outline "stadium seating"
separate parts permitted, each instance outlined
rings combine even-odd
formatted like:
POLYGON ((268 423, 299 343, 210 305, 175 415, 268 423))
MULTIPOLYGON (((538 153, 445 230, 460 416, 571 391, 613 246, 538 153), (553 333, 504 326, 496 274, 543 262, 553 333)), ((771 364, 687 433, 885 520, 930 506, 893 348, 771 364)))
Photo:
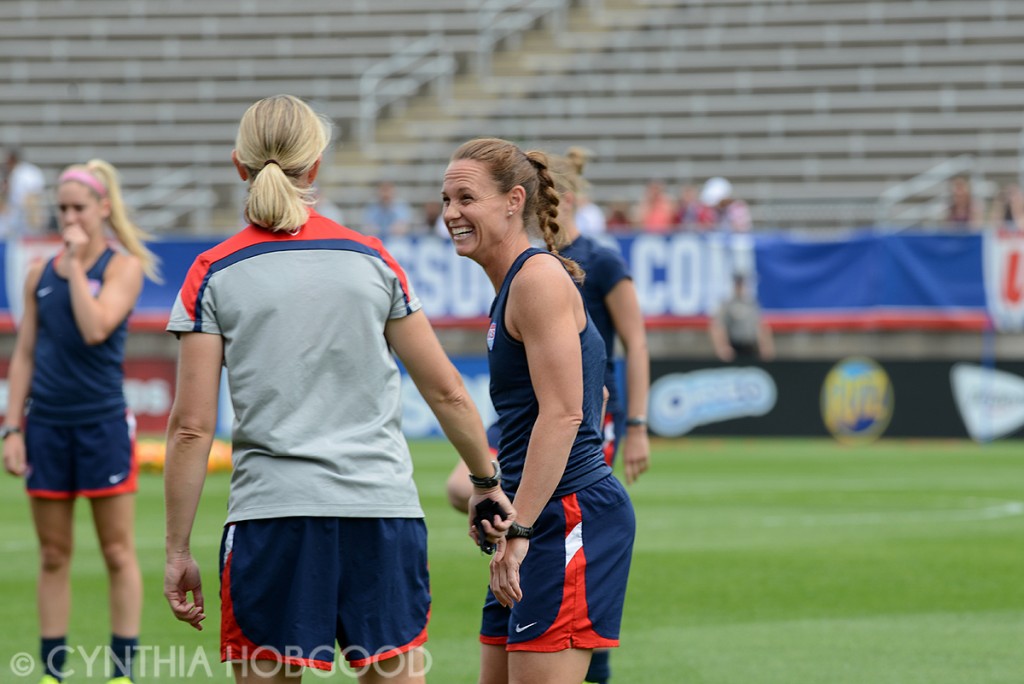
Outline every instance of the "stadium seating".
POLYGON ((1000 182, 1017 176, 1024 95, 1024 3, 996 0, 966 3, 954 0, 609 0, 573 4, 568 22, 554 31, 530 22, 521 40, 506 41, 488 73, 478 69, 481 0, 351 0, 343 3, 191 0, 169 3, 138 0, 22 0, 0 3, 0 143, 17 144, 53 178, 64 163, 101 155, 123 168, 129 191, 157 182, 170 169, 193 167, 196 183, 208 183, 217 193, 224 229, 237 219, 237 193, 227 165, 236 122, 247 104, 267 94, 286 91, 309 99, 339 123, 335 152, 323 175, 323 189, 355 226, 376 181, 387 177, 414 205, 435 198, 446 157, 458 142, 477 135, 496 135, 557 150, 574 143, 593 149, 597 156, 588 171, 599 203, 633 203, 649 179, 662 179, 672 188, 724 174, 752 206, 756 223, 789 226, 865 223, 873 219, 876 199, 884 189, 957 154, 976 157, 976 173, 1000 182), (383 110, 374 140, 359 140, 360 79, 367 70, 409 44, 439 34, 460 70, 452 95, 443 104, 418 84, 408 85, 412 100, 383 110), (808 203, 843 211, 807 210, 808 203))
POLYGON ((638 200, 648 179, 697 184, 714 175, 727 175, 753 207, 756 222, 768 217, 783 225, 822 224, 872 222, 880 191, 956 155, 974 155, 979 175, 1003 181, 1017 176, 1024 84, 1024 54, 1014 37, 1024 31, 1024 6, 1018 3, 963 3, 940 0, 875 2, 808 1, 788 2, 695 2, 644 0, 631 9, 606 10, 595 28, 576 25, 548 46, 539 40, 523 53, 522 72, 480 84, 487 98, 456 100, 447 108, 461 117, 453 131, 442 117, 409 120, 399 145, 377 147, 390 177, 412 187, 425 183, 424 197, 434 191, 423 163, 403 165, 409 139, 424 141, 413 157, 428 160, 440 143, 480 135, 497 135, 556 149, 582 143, 598 155, 588 172, 598 201, 628 203, 638 200), (844 212, 806 211, 807 201, 825 208, 843 205, 844 212), (791 218, 779 209, 795 203, 791 218))

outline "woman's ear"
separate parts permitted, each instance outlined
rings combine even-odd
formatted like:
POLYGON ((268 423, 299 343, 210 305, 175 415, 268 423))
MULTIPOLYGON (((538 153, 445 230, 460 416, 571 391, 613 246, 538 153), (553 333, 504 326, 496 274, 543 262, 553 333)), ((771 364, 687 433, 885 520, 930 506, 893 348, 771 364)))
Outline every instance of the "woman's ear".
POLYGON ((308 184, 312 184, 315 180, 318 174, 319 169, 321 165, 322 159, 322 154, 312 166, 309 171, 307 175, 308 184))
POLYGON ((237 150, 232 150, 231 157, 233 163, 242 181, 246 181, 249 179, 249 175, 248 171, 242 163, 238 160, 237 150))
POLYGON ((525 190, 522 185, 517 185, 508 193, 507 213, 511 216, 517 212, 524 206, 525 200, 525 190))

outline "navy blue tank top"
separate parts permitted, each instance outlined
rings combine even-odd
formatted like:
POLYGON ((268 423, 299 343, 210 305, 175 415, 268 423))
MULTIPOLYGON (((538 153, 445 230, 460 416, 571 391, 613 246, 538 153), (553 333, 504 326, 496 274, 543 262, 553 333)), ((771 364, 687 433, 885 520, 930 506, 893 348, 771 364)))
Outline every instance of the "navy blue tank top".
POLYGON ((628 267, 619 253, 589 237, 581 235, 568 246, 560 249, 560 254, 575 261, 584 270, 586 277, 582 287, 585 304, 591 319, 604 341, 606 357, 605 385, 609 391, 607 412, 618 419, 625 409, 621 399, 614 364, 614 350, 616 331, 612 317, 605 300, 611 291, 623 280, 631 277, 628 267))
MULTIPOLYGON (((123 369, 124 349, 127 332, 127 316, 104 343, 91 346, 86 344, 76 324, 71 304, 69 282, 56 274, 52 258, 45 267, 35 291, 38 330, 34 354, 34 370, 31 383, 29 411, 34 421, 59 425, 78 425, 105 421, 124 416, 126 405, 123 390, 123 369)), ((105 270, 114 253, 109 247, 86 274, 94 295, 98 294, 103 281, 105 270)))
MULTIPOLYGON (((511 283, 528 258, 538 254, 556 258, 544 250, 531 248, 519 255, 507 274, 492 305, 490 315, 491 321, 487 338, 490 375, 490 396, 497 412, 500 431, 499 456, 503 473, 503 487, 510 495, 515 493, 520 483, 531 433, 538 414, 538 403, 531 379, 524 345, 509 334, 505 325, 505 311, 511 283)), ((601 419, 605 363, 604 343, 588 315, 588 322, 580 336, 583 372, 583 420, 569 455, 565 470, 553 496, 560 497, 580 490, 611 474, 611 468, 603 461, 601 419)))

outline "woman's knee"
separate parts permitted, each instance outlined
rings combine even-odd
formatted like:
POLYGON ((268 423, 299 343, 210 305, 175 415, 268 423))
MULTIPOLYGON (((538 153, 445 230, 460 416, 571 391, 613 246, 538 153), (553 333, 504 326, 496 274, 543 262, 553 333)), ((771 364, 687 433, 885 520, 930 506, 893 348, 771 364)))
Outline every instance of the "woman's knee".
POLYGON ((102 544, 101 549, 104 560, 107 567, 110 572, 118 572, 136 565, 136 557, 134 545, 129 542, 116 541, 118 542, 109 542, 102 544))
POLYGON ((70 564, 72 552, 72 545, 69 541, 47 540, 40 543, 40 558, 42 571, 48 573, 58 573, 66 570, 70 564))

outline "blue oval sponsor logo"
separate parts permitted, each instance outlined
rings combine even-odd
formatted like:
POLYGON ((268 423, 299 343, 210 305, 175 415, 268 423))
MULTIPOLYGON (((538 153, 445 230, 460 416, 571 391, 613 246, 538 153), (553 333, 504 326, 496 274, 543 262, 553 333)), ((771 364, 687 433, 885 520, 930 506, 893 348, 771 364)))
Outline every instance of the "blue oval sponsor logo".
POLYGON ((824 423, 829 432, 839 441, 863 443, 875 440, 887 429, 894 410, 894 393, 891 381, 882 367, 871 359, 859 357, 852 357, 839 362, 827 374, 821 390, 821 410, 824 423))
POLYGON ((652 431, 659 436, 676 437, 686 434, 698 426, 739 418, 765 415, 775 407, 777 396, 777 388, 771 376, 765 370, 755 367, 738 368, 716 368, 664 375, 652 384, 649 405, 649 424, 652 431))

